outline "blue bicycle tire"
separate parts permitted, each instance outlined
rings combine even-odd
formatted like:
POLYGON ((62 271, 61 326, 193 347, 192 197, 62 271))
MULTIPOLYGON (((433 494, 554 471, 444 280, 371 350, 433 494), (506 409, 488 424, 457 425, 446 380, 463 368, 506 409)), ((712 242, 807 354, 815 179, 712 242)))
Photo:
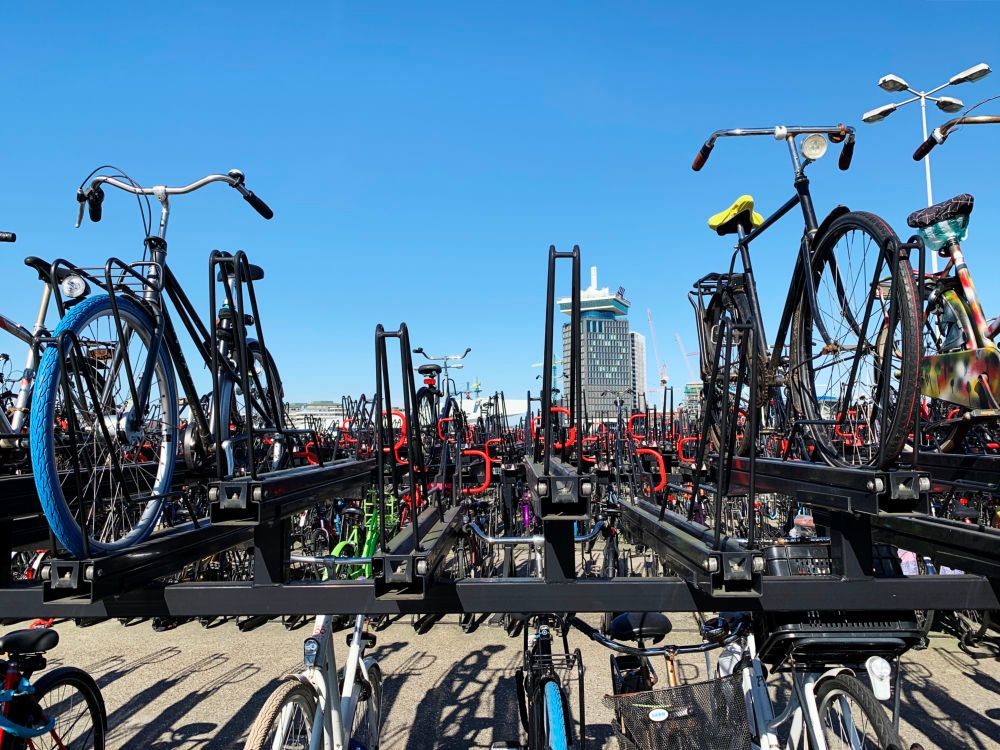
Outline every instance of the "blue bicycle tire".
MULTIPOLYGON (((29 439, 31 459, 37 493, 44 513, 53 532, 61 544, 77 558, 84 558, 84 529, 78 525, 75 513, 63 494, 55 452, 53 429, 56 403, 61 392, 62 359, 55 344, 46 348, 41 358, 31 404, 29 439)), ((154 530, 162 508, 162 498, 150 500, 137 522, 128 533, 112 542, 88 539, 91 556, 127 548, 145 540, 154 530)), ((77 333, 103 313, 112 314, 112 301, 108 295, 102 294, 87 299, 73 307, 60 322, 53 333, 54 338, 66 330, 77 333)), ((172 433, 164 444, 165 462, 157 473, 157 494, 169 491, 176 458, 176 415, 171 419, 165 414, 162 420, 172 433)), ((166 389, 166 401, 175 413, 177 401, 173 369, 165 346, 161 345, 158 354, 158 367, 164 377, 159 381, 166 389)), ((136 303, 119 295, 115 301, 121 313, 131 318, 134 330, 140 330, 136 323, 145 327, 144 335, 152 336, 153 325, 147 313, 136 303)))
POLYGON ((566 729, 566 718, 562 692, 559 683, 555 680, 549 680, 544 687, 544 702, 546 714, 547 727, 546 736, 547 750, 568 750, 569 746, 566 729))

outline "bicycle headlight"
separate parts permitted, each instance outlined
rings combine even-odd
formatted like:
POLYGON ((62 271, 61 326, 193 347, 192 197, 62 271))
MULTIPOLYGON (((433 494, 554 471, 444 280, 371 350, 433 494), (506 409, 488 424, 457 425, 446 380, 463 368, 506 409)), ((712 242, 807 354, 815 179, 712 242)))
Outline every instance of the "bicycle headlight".
POLYGON ((804 156, 811 161, 815 161, 822 157, 826 152, 829 144, 823 134, 815 133, 806 137, 801 143, 801 151, 804 156))
POLYGON ((76 299, 86 295, 89 291, 89 286, 84 278, 77 274, 69 274, 63 278, 59 285, 63 296, 72 299, 76 299))
POLYGON ((316 666, 316 661, 320 646, 319 641, 314 638, 307 638, 304 642, 304 662, 307 667, 312 667, 316 666))
POLYGON ((892 674, 892 668, 889 662, 881 656, 871 656, 865 663, 872 687, 872 691, 876 698, 883 701, 889 699, 891 695, 890 679, 892 674))

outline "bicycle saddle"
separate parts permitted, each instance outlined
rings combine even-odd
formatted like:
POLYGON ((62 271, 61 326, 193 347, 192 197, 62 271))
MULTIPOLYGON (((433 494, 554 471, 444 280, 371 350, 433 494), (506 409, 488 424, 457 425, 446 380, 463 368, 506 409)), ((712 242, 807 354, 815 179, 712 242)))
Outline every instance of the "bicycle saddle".
POLYGON ((908 226, 918 229, 926 228, 943 221, 960 217, 968 218, 973 210, 974 198, 971 194, 962 194, 947 200, 919 210, 910 214, 907 220, 908 226))
POLYGON ((754 211, 754 198, 749 195, 742 195, 729 208, 710 217, 707 225, 720 236, 737 233, 738 229, 742 228, 745 234, 762 224, 764 219, 760 214, 754 211))
POLYGON ((651 640, 656 643, 672 630, 672 624, 664 614, 655 612, 644 613, 626 612, 615 617, 610 626, 610 634, 613 639, 626 641, 651 640))
MULTIPOLYGON (((40 281, 47 282, 50 280, 51 263, 34 256, 29 256, 24 259, 25 265, 36 270, 40 281)), ((64 267, 59 267, 56 271, 56 281, 60 282, 67 276, 71 275, 74 272, 64 267)))
POLYGON ((0 653, 5 653, 12 657, 21 655, 41 653, 52 649, 58 644, 59 636, 55 630, 41 628, 39 629, 29 629, 17 630, 0 637, 0 653))
POLYGON ((437 376, 441 371, 441 366, 436 364, 425 364, 418 366, 417 370, 419 374, 426 376, 437 376))
MULTIPOLYGON (((253 281, 257 281, 264 278, 264 272, 263 268, 254 264, 249 264, 250 274, 250 279, 253 281)), ((235 274, 229 273, 224 273, 220 264, 220 267, 217 276, 217 282, 223 282, 227 276, 232 276, 235 274)))

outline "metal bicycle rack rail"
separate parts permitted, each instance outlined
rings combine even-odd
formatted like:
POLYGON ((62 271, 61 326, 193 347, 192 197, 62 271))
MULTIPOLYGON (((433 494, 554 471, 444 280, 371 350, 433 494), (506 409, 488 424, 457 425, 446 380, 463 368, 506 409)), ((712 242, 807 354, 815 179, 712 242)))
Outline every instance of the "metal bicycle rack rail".
MULTIPOLYGON (((654 551, 674 574, 661 577, 580 577, 575 564, 578 530, 600 531, 594 512, 600 489, 616 481, 615 469, 582 462, 583 414, 580 357, 579 248, 565 253, 549 248, 545 365, 538 435, 529 436, 530 410, 523 439, 523 459, 506 454, 491 460, 489 449, 465 445, 463 436, 442 443, 439 455, 423 460, 407 327, 375 333, 374 452, 234 479, 219 477, 201 482, 210 504, 210 517, 155 534, 148 542, 119 554, 85 560, 51 559, 45 583, 0 580, 0 614, 5 617, 95 617, 335 614, 581 612, 630 610, 796 612, 811 610, 1000 609, 1000 532, 934 518, 927 514, 931 475, 922 455, 916 466, 889 471, 838 468, 805 462, 735 455, 735 425, 717 424, 722 454, 710 455, 703 441, 695 462, 663 461, 672 468, 670 490, 716 497, 714 525, 670 511, 657 493, 621 499, 616 508, 620 524, 638 543, 654 551), (470 532, 464 483, 468 473, 482 471, 499 486, 499 499, 509 509, 516 488, 526 486, 542 526, 543 576, 456 578, 444 568, 447 557, 470 532), (290 571, 291 516, 312 504, 373 487, 381 513, 371 579, 297 581, 290 571), (810 576, 773 576, 766 571, 760 540, 729 538, 718 521, 722 498, 746 498, 751 507, 755 492, 782 493, 814 508, 818 523, 829 529, 834 573, 810 576), (559 439, 552 409, 552 336, 556 263, 564 258, 572 262, 573 288, 570 328, 570 416, 580 443, 574 453, 568 431, 559 439), (933 555, 967 572, 956 576, 876 577, 872 569, 872 543, 879 539, 933 555), (165 583, 161 579, 214 552, 241 546, 254 549, 253 580, 165 583), (396 454, 387 344, 399 341, 407 457, 396 454), (384 522, 389 503, 409 493, 412 511, 403 528, 391 535, 384 522), (429 465, 427 474, 414 468, 429 465)), ((0 548, 23 542, 21 515, 37 518, 38 507, 30 477, 1 478, 0 548)), ((716 364, 737 371, 737 389, 758 387, 746 356, 749 337, 743 330, 739 357, 716 364)), ((731 337, 739 330, 733 325, 721 333, 731 337)), ((230 259, 238 270, 246 259, 230 259)), ((702 434, 710 427, 706 413, 702 434)))

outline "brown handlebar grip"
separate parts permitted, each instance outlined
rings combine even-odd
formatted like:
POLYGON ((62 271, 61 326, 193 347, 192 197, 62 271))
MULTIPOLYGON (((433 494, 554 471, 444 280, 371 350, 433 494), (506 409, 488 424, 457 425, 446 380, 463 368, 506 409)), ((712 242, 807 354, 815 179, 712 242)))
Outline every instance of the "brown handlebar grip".
POLYGON ((932 134, 915 150, 912 157, 914 161, 921 161, 938 143, 933 134, 932 134))
POLYGON ((842 171, 848 170, 852 162, 855 145, 855 141, 852 136, 844 144, 841 151, 838 162, 839 169, 842 171))
POLYGON ((700 171, 707 161, 713 148, 713 144, 707 142, 701 147, 692 164, 692 169, 695 171, 700 171))

